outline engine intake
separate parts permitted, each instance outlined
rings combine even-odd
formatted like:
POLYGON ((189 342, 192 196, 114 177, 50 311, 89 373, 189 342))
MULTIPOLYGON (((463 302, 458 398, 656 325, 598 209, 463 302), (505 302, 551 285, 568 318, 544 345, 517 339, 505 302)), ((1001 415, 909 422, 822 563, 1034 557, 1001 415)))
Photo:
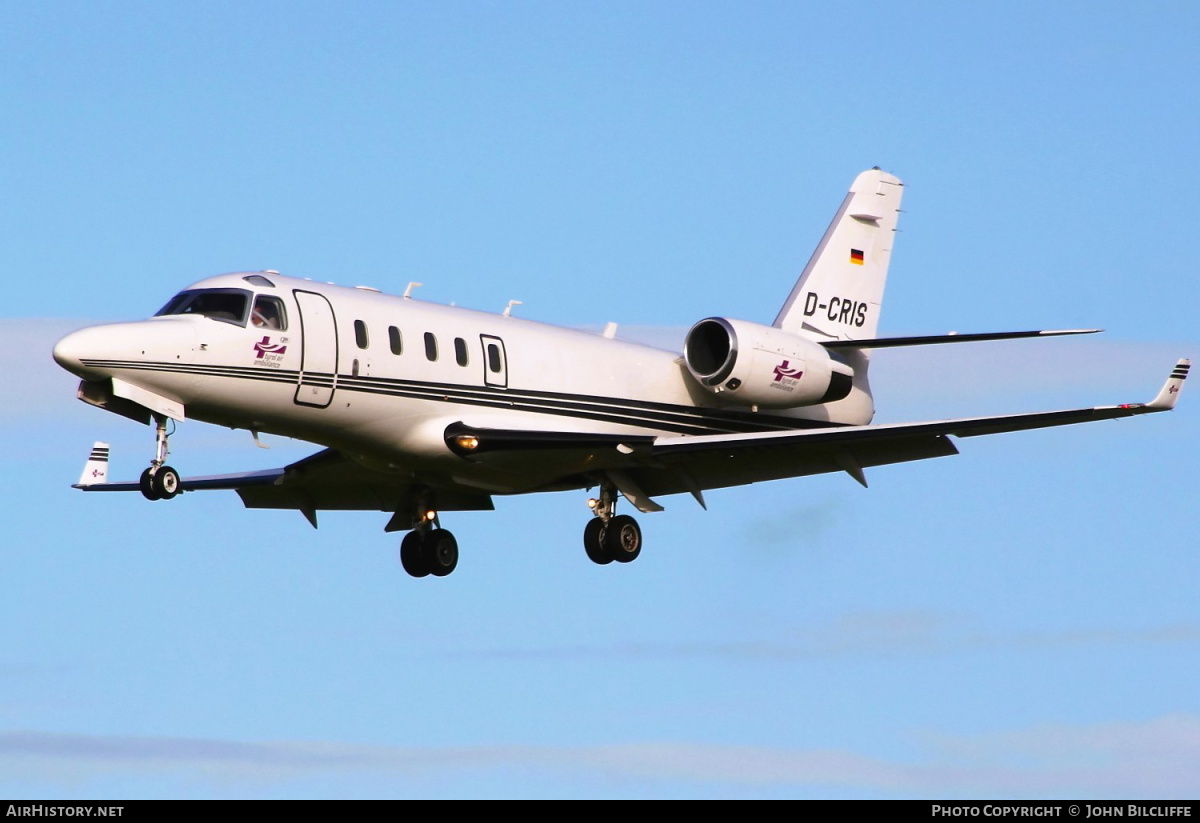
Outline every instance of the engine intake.
POLYGON ((778 329, 744 321, 714 317, 699 321, 689 330, 684 347, 684 362, 692 377, 704 388, 729 405, 753 405, 770 408, 790 408, 831 402, 845 398, 852 388, 854 374, 852 367, 833 358, 823 346, 807 338, 778 329))

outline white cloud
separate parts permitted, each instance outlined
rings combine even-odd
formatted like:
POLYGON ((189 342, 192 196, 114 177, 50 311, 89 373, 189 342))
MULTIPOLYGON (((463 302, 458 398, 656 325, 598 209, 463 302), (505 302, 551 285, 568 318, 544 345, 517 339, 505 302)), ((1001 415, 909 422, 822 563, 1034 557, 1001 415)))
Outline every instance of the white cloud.
POLYGON ((343 776, 369 780, 375 795, 404 790, 435 775, 449 794, 455 791, 444 778, 455 774, 460 793, 469 794, 472 780, 486 780, 486 773, 517 770, 569 781, 587 775, 654 786, 683 781, 694 789, 702 784, 732 792, 745 787, 774 788, 789 792, 852 795, 967 797, 1190 797, 1200 790, 1200 717, 1175 714, 1142 722, 1078 726, 1054 725, 981 736, 933 736, 925 754, 900 762, 851 751, 665 742, 573 747, 521 746, 400 747, 301 742, 250 743, 182 738, 127 737, 20 732, 0 733, 0 774, 65 785, 107 777, 203 775, 214 790, 241 794, 254 785, 343 776))
POLYGON ((985 791, 989 785, 1001 792, 1068 795, 1077 791, 1081 796, 1166 798, 1195 797, 1200 788, 1200 717, 1180 713, 1137 723, 1126 722, 1078 726, 1047 724, 1029 729, 969 737, 941 737, 931 739, 941 758, 962 764, 961 786, 970 791, 975 783, 985 791))

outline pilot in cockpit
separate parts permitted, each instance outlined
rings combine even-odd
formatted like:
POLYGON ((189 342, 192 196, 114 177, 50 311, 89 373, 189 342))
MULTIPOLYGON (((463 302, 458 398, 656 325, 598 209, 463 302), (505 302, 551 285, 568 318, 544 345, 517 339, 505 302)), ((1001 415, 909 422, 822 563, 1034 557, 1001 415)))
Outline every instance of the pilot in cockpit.
POLYGON ((278 302, 260 295, 255 301, 251 314, 251 322, 256 327, 277 330, 283 329, 279 311, 278 302))

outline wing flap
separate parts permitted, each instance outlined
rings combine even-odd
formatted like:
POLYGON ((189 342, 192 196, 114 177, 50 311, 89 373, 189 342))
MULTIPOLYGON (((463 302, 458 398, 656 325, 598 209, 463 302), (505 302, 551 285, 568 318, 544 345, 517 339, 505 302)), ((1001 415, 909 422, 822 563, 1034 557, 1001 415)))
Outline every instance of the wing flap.
POLYGON ((664 452, 655 463, 628 470, 646 494, 656 496, 692 491, 693 485, 703 489, 721 488, 771 480, 845 471, 865 486, 862 469, 872 467, 955 455, 959 452, 949 438, 939 434, 910 434, 870 440, 810 443, 799 438, 786 442, 761 442, 750 444, 712 444, 706 449, 691 449, 674 453, 664 452))

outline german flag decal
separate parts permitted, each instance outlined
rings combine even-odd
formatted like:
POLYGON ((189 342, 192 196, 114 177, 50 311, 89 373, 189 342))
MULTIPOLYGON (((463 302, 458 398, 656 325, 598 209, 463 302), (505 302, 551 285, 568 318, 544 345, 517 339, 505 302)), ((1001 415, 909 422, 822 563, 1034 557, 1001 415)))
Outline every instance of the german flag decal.
POLYGON ((860 250, 851 248, 849 262, 853 264, 860 265, 864 265, 864 253, 860 250))

